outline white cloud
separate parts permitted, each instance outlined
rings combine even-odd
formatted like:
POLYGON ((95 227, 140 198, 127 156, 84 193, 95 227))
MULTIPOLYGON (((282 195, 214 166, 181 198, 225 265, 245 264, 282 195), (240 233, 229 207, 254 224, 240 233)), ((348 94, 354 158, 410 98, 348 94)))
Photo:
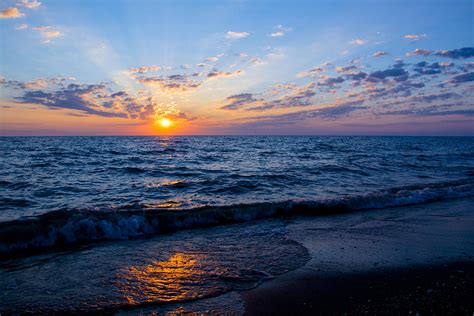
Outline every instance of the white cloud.
POLYGON ((21 0, 17 1, 18 4, 23 6, 29 9, 36 9, 40 7, 41 4, 42 3, 37 0, 21 0))
POLYGON ((350 43, 350 44, 355 45, 364 45, 368 43, 368 41, 361 38, 359 38, 352 40, 350 43))
POLYGON ((19 30, 23 30, 28 28, 29 27, 28 24, 21 24, 17 26, 16 29, 19 30))
POLYGON ((427 34, 418 34, 420 35, 412 34, 408 34, 403 36, 404 38, 409 40, 412 41, 417 41, 423 38, 427 37, 427 34))
POLYGON ((281 31, 276 31, 278 32, 274 32, 268 35, 271 37, 282 37, 286 34, 285 33, 281 31))
POLYGON ((218 61, 219 59, 219 57, 213 56, 215 57, 210 57, 205 59, 205 61, 214 62, 218 61))
POLYGON ((239 39, 248 37, 251 34, 247 32, 240 32, 228 31, 226 34, 226 38, 231 39, 239 39))
POLYGON ((416 56, 428 56, 432 54, 432 51, 431 51, 424 49, 417 48, 412 52, 405 53, 407 57, 416 56))
POLYGON ((371 56, 375 58, 381 57, 387 55, 389 55, 389 53, 384 51, 379 51, 377 52, 376 52, 371 56))

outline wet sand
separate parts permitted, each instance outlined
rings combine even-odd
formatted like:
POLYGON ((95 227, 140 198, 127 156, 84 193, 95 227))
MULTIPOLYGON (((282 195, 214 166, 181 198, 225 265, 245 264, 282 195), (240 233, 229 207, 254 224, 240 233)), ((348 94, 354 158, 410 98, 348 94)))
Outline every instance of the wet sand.
POLYGON ((388 209, 372 212, 363 212, 328 218, 300 219, 288 225, 290 238, 299 242, 309 250, 312 259, 303 268, 277 277, 241 295, 247 315, 295 315, 321 313, 353 313, 454 314, 472 314, 474 310, 474 222, 473 198, 418 206, 388 209))
POLYGON ((420 266, 408 268, 374 270, 370 272, 351 274, 346 273, 326 275, 322 273, 298 272, 288 274, 265 284, 242 295, 247 315, 297 315, 321 313, 379 313, 388 314, 392 313, 415 314, 472 314, 474 307, 474 262, 458 262, 444 265, 420 266))

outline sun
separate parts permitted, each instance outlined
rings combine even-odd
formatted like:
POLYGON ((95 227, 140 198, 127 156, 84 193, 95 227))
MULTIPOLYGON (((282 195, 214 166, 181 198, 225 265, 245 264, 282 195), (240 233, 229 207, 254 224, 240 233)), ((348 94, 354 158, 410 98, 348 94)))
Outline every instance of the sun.
POLYGON ((167 128, 171 126, 172 124, 171 120, 166 118, 162 118, 159 122, 159 125, 164 128, 167 128))

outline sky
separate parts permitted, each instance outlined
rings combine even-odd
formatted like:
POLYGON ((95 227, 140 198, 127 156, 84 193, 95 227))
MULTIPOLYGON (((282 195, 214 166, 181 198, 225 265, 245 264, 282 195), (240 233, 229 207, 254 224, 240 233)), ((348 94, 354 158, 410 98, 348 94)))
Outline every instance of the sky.
POLYGON ((313 1, 289 0, 221 1, 81 0, 0 0, 0 135, 474 135, 474 1, 404 0, 313 1))

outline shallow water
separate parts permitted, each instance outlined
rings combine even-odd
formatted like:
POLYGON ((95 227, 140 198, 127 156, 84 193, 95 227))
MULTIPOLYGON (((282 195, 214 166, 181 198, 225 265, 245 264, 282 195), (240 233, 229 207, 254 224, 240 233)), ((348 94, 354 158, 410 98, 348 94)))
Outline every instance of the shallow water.
POLYGON ((283 221, 269 221, 260 223, 222 227, 210 229, 181 232, 176 234, 148 239, 107 243, 64 252, 58 252, 0 261, 0 288, 3 289, 0 310, 13 311, 49 312, 72 311, 91 311, 132 308, 137 306, 142 307, 152 303, 156 305, 213 297, 234 290, 242 290, 254 287, 264 280, 299 267, 309 260, 306 249, 297 243, 286 238, 286 227, 283 221))

